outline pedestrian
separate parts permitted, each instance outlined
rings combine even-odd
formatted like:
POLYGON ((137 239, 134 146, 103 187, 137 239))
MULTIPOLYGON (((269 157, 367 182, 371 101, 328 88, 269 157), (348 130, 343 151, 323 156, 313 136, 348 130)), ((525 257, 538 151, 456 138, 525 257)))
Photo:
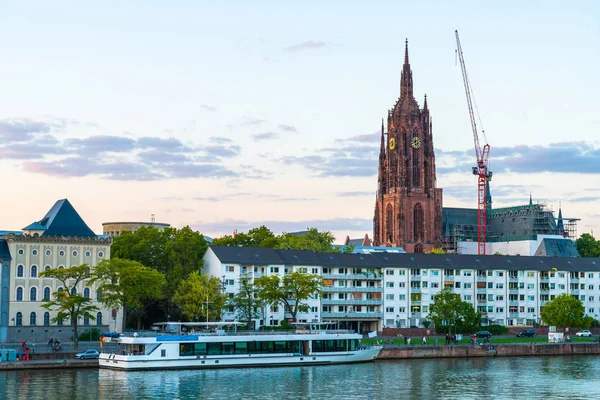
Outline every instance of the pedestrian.
POLYGON ((446 346, 447 345, 451 344, 450 343, 450 338, 449 334, 446 334, 445 339, 446 346))
POLYGON ((426 343, 426 336, 423 336, 422 339, 422 345, 425 345, 426 343))
POLYGON ((408 337, 407 342, 408 345, 412 344, 411 343, 411 339, 412 338, 408 337))
POLYGON ((408 337, 406 336, 404 336, 404 344, 407 345, 408 343, 408 337))

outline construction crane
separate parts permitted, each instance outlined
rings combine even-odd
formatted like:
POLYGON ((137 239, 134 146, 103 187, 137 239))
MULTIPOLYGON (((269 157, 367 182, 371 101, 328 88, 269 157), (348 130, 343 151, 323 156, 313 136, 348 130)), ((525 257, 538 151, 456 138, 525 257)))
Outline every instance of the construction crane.
MULTIPOLYGON (((487 182, 491 180, 492 176, 492 172, 488 170, 488 166, 490 147, 486 138, 486 143, 482 148, 480 144, 476 121, 473 108, 473 102, 478 109, 474 100, 474 95, 472 100, 472 92, 466 69, 458 32, 456 29, 455 31, 457 46, 457 51, 460 62, 468 107, 474 139, 474 144, 476 155, 476 166, 472 168, 473 174, 478 176, 478 231, 477 235, 478 241, 478 255, 486 255, 487 214, 487 182)), ((482 128, 482 133, 485 139, 485 134, 482 128)))

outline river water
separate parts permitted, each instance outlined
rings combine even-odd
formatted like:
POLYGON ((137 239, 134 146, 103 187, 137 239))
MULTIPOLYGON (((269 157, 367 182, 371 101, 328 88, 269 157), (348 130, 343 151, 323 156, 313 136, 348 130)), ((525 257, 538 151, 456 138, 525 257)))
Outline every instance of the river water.
POLYGON ((0 399, 111 399, 274 399, 417 399, 589 399, 600 398, 600 360, 594 356, 581 357, 546 357, 380 361, 374 363, 330 366, 247 369, 200 370, 129 372, 107 370, 13 371, 0 372, 0 399))

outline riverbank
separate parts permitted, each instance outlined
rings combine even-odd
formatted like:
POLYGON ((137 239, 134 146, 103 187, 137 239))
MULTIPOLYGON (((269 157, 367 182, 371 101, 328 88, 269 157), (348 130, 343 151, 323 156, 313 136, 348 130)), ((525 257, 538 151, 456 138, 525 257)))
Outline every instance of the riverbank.
POLYGON ((98 360, 81 360, 71 358, 73 359, 39 359, 27 361, 20 361, 0 362, 0 371, 15 370, 28 370, 51 369, 68 369, 75 368, 79 369, 88 368, 98 368, 98 360))
POLYGON ((391 345, 384 345, 383 349, 377 358, 379 360, 408 359, 441 358, 497 357, 547 356, 586 355, 600 355, 600 345, 597 343, 573 343, 559 344, 547 343, 543 344, 533 343, 517 343, 515 344, 496 344, 474 345, 423 345, 413 346, 391 345))

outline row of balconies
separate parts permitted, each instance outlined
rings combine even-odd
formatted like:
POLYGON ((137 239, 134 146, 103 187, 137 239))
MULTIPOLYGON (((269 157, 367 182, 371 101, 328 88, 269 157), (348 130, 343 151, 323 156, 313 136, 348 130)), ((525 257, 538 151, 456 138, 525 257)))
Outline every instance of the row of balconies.
POLYGON ((366 305, 364 306, 371 305, 382 305, 383 301, 382 299, 363 299, 365 300, 357 299, 348 300, 340 299, 336 300, 330 299, 322 299, 321 302, 322 305, 366 305))
POLYGON ((370 293, 375 292, 382 293, 384 288, 380 287, 350 287, 330 286, 326 286, 322 287, 322 292, 361 292, 370 293))
POLYGON ((379 312, 324 312, 321 314, 322 318, 382 318, 384 313, 379 312))

